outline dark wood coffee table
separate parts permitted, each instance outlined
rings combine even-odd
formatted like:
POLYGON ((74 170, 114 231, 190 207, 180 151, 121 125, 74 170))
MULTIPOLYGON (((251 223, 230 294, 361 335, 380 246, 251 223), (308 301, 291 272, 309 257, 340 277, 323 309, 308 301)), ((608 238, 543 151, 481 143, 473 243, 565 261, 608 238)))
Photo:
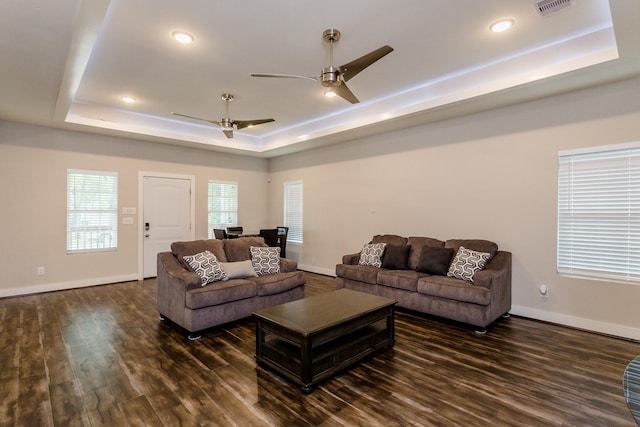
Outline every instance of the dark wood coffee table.
POLYGON ((334 291, 259 310, 253 313, 256 324, 256 358, 258 365, 271 369, 300 386, 303 392, 309 393, 315 385, 351 365, 379 350, 391 348, 395 344, 394 314, 395 300, 346 289, 334 291))

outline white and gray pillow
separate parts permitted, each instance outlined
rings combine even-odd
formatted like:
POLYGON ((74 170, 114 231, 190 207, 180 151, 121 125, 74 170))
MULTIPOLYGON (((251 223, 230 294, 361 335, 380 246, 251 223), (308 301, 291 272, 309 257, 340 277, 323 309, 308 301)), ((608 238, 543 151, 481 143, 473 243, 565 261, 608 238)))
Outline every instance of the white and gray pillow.
POLYGON ((378 267, 379 269, 382 265, 382 257, 384 253, 386 245, 385 243, 377 243, 373 244, 368 244, 364 245, 362 250, 360 256, 358 264, 360 265, 378 267))
POLYGON ((462 246, 461 245, 449 267, 447 274, 447 276, 473 282, 473 277, 476 272, 483 270, 491 254, 467 249, 462 246))
POLYGON ((183 257, 184 260, 201 279, 201 286, 204 286, 209 283, 226 279, 226 274, 222 269, 217 259, 213 253, 207 250, 194 255, 186 256, 183 257))
POLYGON ((269 274, 275 274, 280 272, 280 247, 261 247, 251 246, 250 249, 251 257, 251 261, 254 269, 259 276, 269 274))

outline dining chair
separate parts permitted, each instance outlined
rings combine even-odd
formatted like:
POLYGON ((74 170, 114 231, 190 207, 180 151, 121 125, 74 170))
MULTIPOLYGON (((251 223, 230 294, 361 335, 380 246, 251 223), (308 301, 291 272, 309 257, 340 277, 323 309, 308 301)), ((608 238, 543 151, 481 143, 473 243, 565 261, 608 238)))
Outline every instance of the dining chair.
POLYGON ((265 241, 266 244, 270 247, 279 247, 278 230, 277 228, 272 228, 274 229, 260 229, 259 234, 259 236, 263 237, 265 241))
POLYGON ((277 227, 278 233, 278 242, 281 249, 281 257, 287 258, 286 257, 286 247, 289 227, 287 226, 279 226, 277 227))
POLYGON ((227 233, 229 234, 233 233, 234 234, 242 234, 243 232, 243 227, 241 226, 229 226, 231 227, 227 227, 227 233))
POLYGON ((213 229, 215 239, 221 239, 219 240, 226 239, 227 239, 227 234, 225 230, 223 229, 213 229))

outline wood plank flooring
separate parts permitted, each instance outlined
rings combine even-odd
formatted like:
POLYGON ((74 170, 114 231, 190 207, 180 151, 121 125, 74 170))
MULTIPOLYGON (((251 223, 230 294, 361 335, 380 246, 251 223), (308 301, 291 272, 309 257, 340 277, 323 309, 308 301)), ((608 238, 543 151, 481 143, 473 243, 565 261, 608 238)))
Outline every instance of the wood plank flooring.
MULTIPOLYGON (((255 367, 254 321, 246 319, 211 330, 198 341, 188 341, 176 326, 158 320, 155 279, 0 299, 0 426, 202 426, 481 426, 485 425, 518 426, 574 425, 579 426, 635 426, 622 392, 622 376, 627 363, 640 353, 638 343, 516 317, 501 320, 487 335, 478 335, 463 326, 407 312, 396 312, 396 347, 368 359, 324 383, 308 396, 273 373, 255 367)), ((334 278, 307 273, 307 296, 334 289, 334 278)))

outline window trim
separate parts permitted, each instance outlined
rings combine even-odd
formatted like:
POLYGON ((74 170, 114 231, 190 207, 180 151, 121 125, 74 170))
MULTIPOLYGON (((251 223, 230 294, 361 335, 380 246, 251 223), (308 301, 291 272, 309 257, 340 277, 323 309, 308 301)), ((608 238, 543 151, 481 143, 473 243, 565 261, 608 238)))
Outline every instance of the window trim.
MULTIPOLYGON (((112 252, 118 250, 118 209, 119 187, 118 173, 114 171, 102 171, 74 169, 68 168, 66 176, 66 191, 67 195, 66 199, 66 229, 65 234, 66 240, 65 245, 67 254, 73 254, 103 252, 112 252), (113 194, 115 205, 109 209, 70 209, 70 179, 73 174, 78 175, 105 177, 114 177, 115 181, 113 185, 114 194, 113 194), (74 248, 70 244, 71 240, 72 226, 70 219, 74 212, 89 212, 103 214, 107 214, 112 217, 108 222, 110 223, 112 239, 111 244, 107 247, 90 247, 74 248)), ((101 225, 91 227, 98 227, 98 231, 101 231, 101 225)), ((84 230, 76 230, 80 233, 84 230)))
POLYGON ((213 233, 213 228, 218 228, 218 224, 210 222, 210 216, 215 212, 230 214, 235 213, 235 222, 231 223, 220 223, 219 226, 224 229, 229 226, 238 226, 238 217, 239 211, 238 207, 239 203, 239 183, 236 181, 227 181, 211 179, 207 184, 207 234, 210 239, 214 238, 213 233), (235 186, 235 210, 225 210, 215 211, 211 210, 212 196, 210 190, 212 184, 228 185, 235 186))
POLYGON ((287 242, 302 244, 304 240, 303 236, 304 232, 303 222, 304 216, 304 195, 303 180, 297 180, 283 183, 284 199, 283 222, 284 226, 289 227, 287 239, 287 242), (292 218, 289 217, 290 208, 289 203, 292 190, 299 191, 299 196, 298 194, 300 206, 298 207, 299 213, 299 218, 296 217, 292 218), (293 221, 297 222, 293 225, 293 221))
POLYGON ((640 284, 640 142, 627 143, 560 151, 558 155, 557 255, 556 266, 558 275, 563 276, 618 282, 630 284, 640 284))

